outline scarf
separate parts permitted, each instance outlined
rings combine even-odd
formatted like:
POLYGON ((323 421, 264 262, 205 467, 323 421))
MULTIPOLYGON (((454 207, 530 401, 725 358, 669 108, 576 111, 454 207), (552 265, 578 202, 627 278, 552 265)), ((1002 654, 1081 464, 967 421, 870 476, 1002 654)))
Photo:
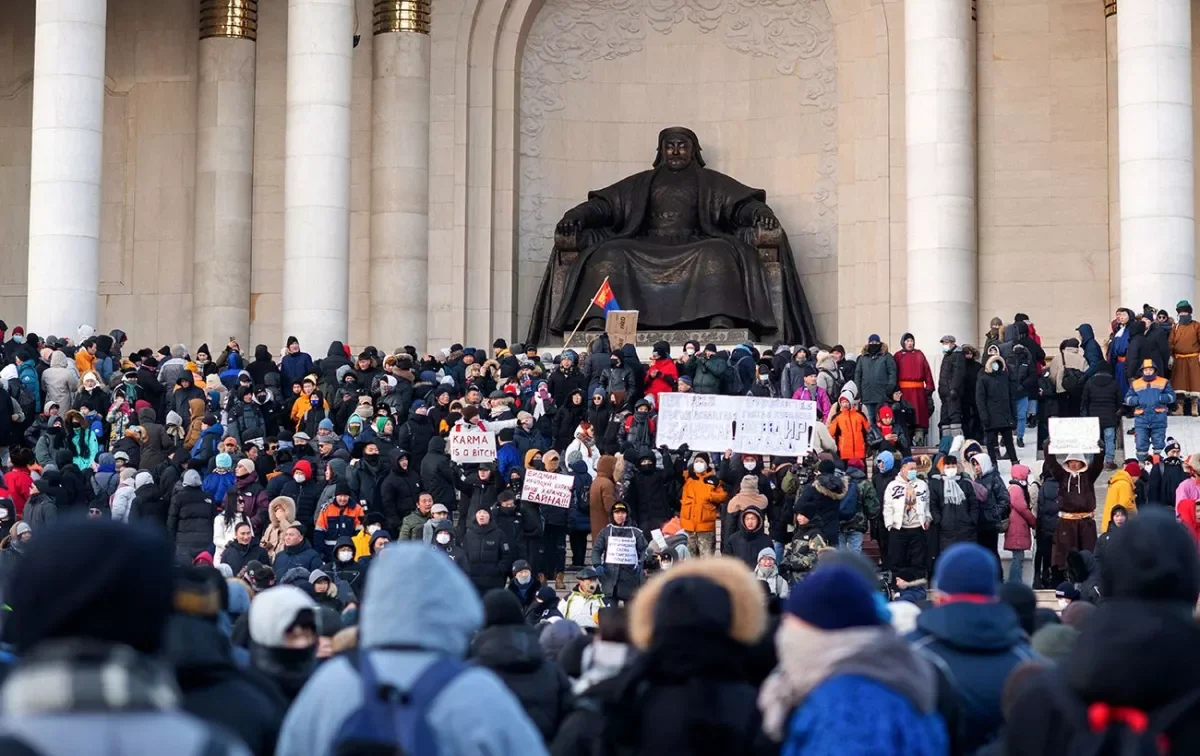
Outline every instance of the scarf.
POLYGON ((0 691, 4 715, 18 717, 70 712, 131 711, 161 711, 178 708, 180 695, 173 676, 165 667, 128 647, 80 639, 45 641, 23 658, 8 677, 0 691))
POLYGON ((1178 324, 1183 325, 1189 325, 1192 321, 1192 313, 1178 313, 1178 324))
POLYGON ((943 476, 943 501, 953 506, 961 505, 965 500, 965 495, 962 490, 957 481, 957 475, 953 478, 943 476))
POLYGON ((927 713, 935 711, 937 703, 937 677, 931 665, 918 657, 901 637, 888 625, 858 627, 828 631, 806 625, 784 624, 775 636, 779 664, 762 685, 757 702, 763 715, 763 730, 776 742, 782 742, 790 715, 822 682, 839 674, 851 674, 867 677, 891 688, 911 701, 918 710, 927 713))

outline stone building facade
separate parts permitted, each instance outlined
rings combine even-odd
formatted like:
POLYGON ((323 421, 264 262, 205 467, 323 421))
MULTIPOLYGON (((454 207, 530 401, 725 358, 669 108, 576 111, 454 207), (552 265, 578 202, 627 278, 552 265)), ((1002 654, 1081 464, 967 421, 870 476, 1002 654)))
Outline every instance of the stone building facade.
POLYGON ((792 239, 797 265, 824 340, 858 345, 873 331, 892 340, 911 329, 927 347, 946 331, 976 341, 991 316, 1027 312, 1055 343, 1083 321, 1105 324, 1115 306, 1196 298, 1193 32, 1195 0, 993 0, 401 0, 13 0, 0 7, 0 315, 44 334, 72 334, 79 323, 126 329, 134 343, 221 343, 229 335, 278 347, 292 333, 315 352, 336 337, 354 344, 437 346, 523 336, 558 217, 593 189, 650 166, 658 129, 678 122, 697 130, 710 166, 764 190, 792 239))

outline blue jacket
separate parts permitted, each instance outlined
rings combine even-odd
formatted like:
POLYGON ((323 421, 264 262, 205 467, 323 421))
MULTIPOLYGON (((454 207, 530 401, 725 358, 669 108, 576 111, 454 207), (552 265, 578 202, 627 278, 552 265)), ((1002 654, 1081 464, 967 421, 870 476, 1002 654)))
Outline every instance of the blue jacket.
POLYGON ((500 476, 503 480, 507 480, 511 469, 523 469, 523 462, 520 451, 514 442, 500 444, 497 449, 497 463, 500 476))
POLYGON ((202 488, 213 500, 219 507, 223 505, 225 494, 235 483, 235 472, 231 470, 224 473, 210 472, 204 477, 202 488))
POLYGON ((1148 420, 1155 417, 1165 424, 1168 406, 1174 403, 1176 399, 1175 391, 1168 380, 1158 375, 1149 381, 1139 373, 1139 377, 1132 381, 1124 398, 1124 403, 1128 406, 1134 408, 1135 421, 1144 417, 1148 420))
POLYGON ((34 399, 34 406, 40 412, 43 407, 43 403, 40 382, 37 372, 32 361, 28 360, 17 367, 19 379, 25 389, 31 393, 34 399))
POLYGON ((319 569, 324 565, 320 554, 305 540, 297 547, 286 547, 276 555, 272 565, 278 580, 282 581, 288 571, 296 567, 303 567, 310 572, 319 569))
POLYGON ((855 674, 837 674, 816 686, 791 716, 779 756, 942 756, 948 752, 949 744, 945 725, 937 711, 922 713, 908 699, 875 679, 855 674))
POLYGON ((1102 348, 1095 338, 1093 328, 1090 324, 1081 324, 1077 329, 1081 338, 1081 349, 1088 368, 1085 373, 1085 380, 1095 374, 1097 366, 1105 361, 1102 348))
POLYGON ((1037 659, 1013 609, 1009 605, 997 602, 982 604, 956 602, 928 609, 920 614, 916 630, 908 638, 914 649, 935 663, 959 693, 964 715, 964 752, 971 753, 994 739, 1004 724, 1001 699, 1005 683, 1012 669, 1023 661, 1037 659))
MULTIPOLYGON (((440 655, 464 658, 471 638, 483 623, 482 602, 464 574, 446 555, 419 542, 407 541, 394 544, 373 558, 359 625, 359 650, 369 652, 380 679, 406 691, 425 668, 440 655)), ((440 753, 467 756, 538 756, 548 753, 541 735, 505 684, 492 671, 473 665, 449 683, 429 707, 428 716, 440 753), (486 712, 486 716, 463 716, 463 712, 486 712)), ((361 680, 348 659, 339 655, 318 667, 290 708, 282 726, 276 756, 306 756, 329 753, 334 738, 345 719, 362 705, 361 680)))
POLYGON ((590 531, 591 527, 590 514, 590 488, 593 479, 588 472, 586 463, 581 460, 570 466, 570 471, 574 476, 571 507, 568 513, 568 527, 573 532, 590 531))
POLYGON ((290 386, 292 382, 302 381, 304 376, 313 372, 314 368, 311 356, 305 352, 299 352, 294 354, 288 353, 280 360, 280 371, 282 379, 281 387, 286 395, 290 395, 290 386))
POLYGON ((200 437, 191 450, 190 458, 201 460, 206 463, 217 455, 220 442, 224 434, 224 427, 218 423, 202 431, 200 437))

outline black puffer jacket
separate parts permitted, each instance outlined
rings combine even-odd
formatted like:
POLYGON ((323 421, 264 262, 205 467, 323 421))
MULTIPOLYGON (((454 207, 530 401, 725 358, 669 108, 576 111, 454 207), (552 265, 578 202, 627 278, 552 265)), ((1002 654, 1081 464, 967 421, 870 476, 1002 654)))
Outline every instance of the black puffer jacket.
POLYGON ((839 532, 839 511, 840 503, 847 493, 847 478, 836 473, 827 473, 820 475, 809 485, 802 490, 793 509, 793 516, 798 513, 803 513, 813 525, 818 527, 827 544, 837 544, 839 532))
POLYGON ((624 501, 629 508, 632 521, 646 533, 659 528, 679 511, 679 488, 676 482, 679 478, 679 474, 671 475, 657 468, 654 453, 645 453, 632 460, 637 466, 626 488, 624 501))
POLYGON ((427 453, 420 466, 421 488, 431 494, 435 504, 443 504, 454 511, 456 477, 451 466, 450 458, 446 452, 446 440, 440 437, 434 437, 429 441, 427 453))
POLYGON ((387 528, 394 534, 398 533, 404 518, 416 508, 417 499, 421 490, 419 471, 415 470, 412 465, 412 460, 407 451, 397 449, 390 454, 389 472, 381 484, 382 512, 386 519, 387 528), (400 463, 401 458, 408 459, 408 469, 401 469, 400 463))
POLYGON ((945 486, 948 482, 940 475, 933 475, 929 481, 930 505, 932 523, 937 529, 938 541, 941 549, 948 548, 951 544, 963 542, 975 542, 979 517, 978 501, 974 487, 970 481, 960 476, 954 482, 964 498, 956 504, 950 502, 945 495, 945 486))
POLYGON ((1103 364, 1098 367, 1097 371, 1085 384, 1081 399, 1081 417, 1097 417, 1101 428, 1116 427, 1118 420, 1118 413, 1123 403, 1118 384, 1107 364, 1103 364))
POLYGON ((739 515, 739 529, 730 537, 729 554, 740 559, 753 569, 758 561, 758 554, 764 549, 769 549, 773 548, 771 537, 764 532, 764 513, 756 507, 748 507, 739 515), (751 514, 756 514, 758 521, 752 530, 746 527, 746 517, 751 514))
POLYGON ((403 424, 398 426, 396 441, 398 448, 406 450, 412 455, 410 468, 419 473, 424 458, 429 448, 429 443, 436 434, 434 427, 427 416, 419 413, 412 413, 403 424))
POLYGON ((198 472, 190 470, 184 474, 184 486, 172 499, 167 520, 167 534, 174 543, 177 557, 181 559, 186 555, 188 564, 197 555, 207 549, 212 540, 213 524, 216 514, 216 505, 211 497, 200 488, 198 472))
POLYGON ((497 625, 484 628, 473 640, 469 655, 474 662, 495 672, 520 702, 525 711, 547 742, 552 740, 560 725, 572 708, 573 700, 570 681, 562 669, 555 663, 546 659, 539 644, 537 628, 523 625, 497 625))
POLYGON ((467 557, 469 578, 481 595, 494 588, 503 588, 514 560, 512 547, 502 530, 493 523, 482 526, 473 521, 465 534, 462 545, 467 557))
POLYGON ((986 430, 992 430, 1016 427, 1015 398, 1013 382, 1003 358, 999 356, 993 355, 987 359, 977 382, 975 399, 982 427, 986 430), (999 367, 993 371, 994 366, 999 367))
POLYGON ((318 361, 313 368, 319 373, 321 389, 324 393, 331 396, 339 383, 337 376, 338 369, 342 367, 352 367, 350 360, 346 357, 344 345, 341 341, 332 341, 327 352, 327 356, 318 361))

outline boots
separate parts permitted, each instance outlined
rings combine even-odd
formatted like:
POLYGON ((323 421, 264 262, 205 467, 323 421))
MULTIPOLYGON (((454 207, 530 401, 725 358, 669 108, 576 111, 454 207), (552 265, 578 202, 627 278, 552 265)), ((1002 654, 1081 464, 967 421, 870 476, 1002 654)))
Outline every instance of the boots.
POLYGON ((563 572, 558 572, 555 576, 555 589, 559 591, 565 590, 565 576, 563 572))

